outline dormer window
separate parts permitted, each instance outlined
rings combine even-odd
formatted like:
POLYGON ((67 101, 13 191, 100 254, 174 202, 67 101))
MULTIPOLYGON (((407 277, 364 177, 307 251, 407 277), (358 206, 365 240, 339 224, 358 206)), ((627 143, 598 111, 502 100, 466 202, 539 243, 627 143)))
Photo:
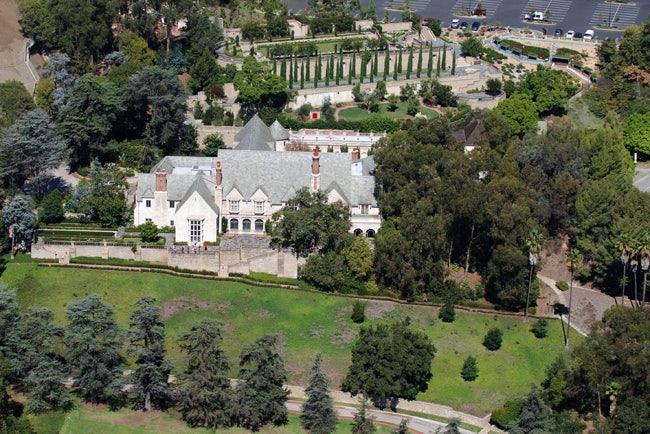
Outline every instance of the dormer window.
POLYGON ((361 204, 360 207, 360 213, 364 215, 367 215, 369 212, 369 205, 367 204, 361 204))
POLYGON ((255 201, 254 204, 254 212, 257 214, 263 214, 264 212, 264 202, 262 201, 255 201))
POLYGON ((152 201, 150 200, 145 200, 145 207, 150 208, 152 204, 152 201))
POLYGON ((240 201, 238 200, 229 200, 229 208, 230 212, 235 213, 239 212, 240 208, 240 201))

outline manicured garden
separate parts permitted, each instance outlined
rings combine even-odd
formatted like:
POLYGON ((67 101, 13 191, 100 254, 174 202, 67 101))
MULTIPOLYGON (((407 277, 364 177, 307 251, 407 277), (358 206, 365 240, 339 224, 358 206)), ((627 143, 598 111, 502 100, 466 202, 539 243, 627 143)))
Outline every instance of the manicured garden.
MULTIPOLYGON (((339 386, 350 362, 350 351, 359 327, 350 320, 353 299, 328 294, 268 287, 262 288, 238 282, 183 278, 159 273, 113 271, 55 267, 49 268, 27 263, 17 264, 10 263, 0 280, 18 291, 18 299, 22 308, 39 303, 54 310, 56 322, 65 323, 65 308, 69 302, 96 292, 115 308, 117 319, 122 326, 126 326, 134 303, 140 296, 150 294, 158 298, 167 327, 169 355, 178 369, 183 369, 183 356, 177 347, 177 337, 195 322, 210 317, 225 323, 224 349, 234 366, 243 346, 266 333, 280 333, 286 365, 293 384, 305 385, 310 366, 317 353, 322 352, 326 371, 332 379, 333 388, 339 386)), ((563 349, 560 321, 550 321, 549 337, 537 340, 522 319, 457 311, 455 323, 444 323, 437 318, 438 308, 398 304, 386 301, 368 301, 366 312, 371 321, 399 319, 409 315, 414 327, 424 330, 432 339, 438 351, 432 366, 433 376, 427 392, 419 395, 417 399, 450 405, 457 409, 481 415, 526 392, 531 382, 539 383, 545 376, 545 368, 563 349), (494 352, 487 351, 481 343, 487 330, 497 326, 505 333, 502 349, 494 352), (466 383, 459 372, 467 355, 473 355, 478 361, 479 375, 475 382, 466 383)))
MULTIPOLYGON (((392 112, 387 110, 388 104, 379 104, 379 111, 375 113, 369 113, 366 109, 358 107, 352 107, 341 109, 339 113, 339 118, 348 121, 358 121, 373 116, 387 116, 396 119, 403 119, 411 116, 407 112, 407 108, 408 104, 405 102, 399 102, 396 110, 392 112)), ((425 115, 430 119, 439 117, 439 113, 434 110, 421 106, 418 111, 425 115)))

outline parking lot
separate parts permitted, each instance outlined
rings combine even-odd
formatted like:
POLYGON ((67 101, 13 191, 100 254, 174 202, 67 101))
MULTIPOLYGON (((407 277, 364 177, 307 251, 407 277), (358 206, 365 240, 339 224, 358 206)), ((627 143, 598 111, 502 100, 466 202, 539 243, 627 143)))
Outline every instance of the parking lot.
MULTIPOLYGON (((483 7, 487 10, 487 17, 481 20, 490 23, 497 23, 516 28, 527 27, 538 30, 546 28, 551 35, 555 28, 561 28, 565 32, 571 29, 581 33, 590 28, 595 30, 597 39, 620 37, 624 29, 634 24, 640 24, 646 21, 650 12, 650 0, 637 0, 628 4, 611 3, 601 0, 482 0, 483 7), (547 21, 525 21, 524 16, 532 10, 550 13, 547 21), (614 28, 610 30, 603 29, 607 26, 614 28)), ((470 23, 475 20, 471 17, 462 17, 458 15, 474 10, 479 0, 409 0, 408 5, 424 17, 435 17, 441 19, 444 26, 449 26, 454 17, 470 23)), ((375 0, 377 11, 377 18, 381 20, 384 15, 384 9, 406 6, 406 0, 375 0)), ((308 0, 285 0, 290 10, 295 13, 307 7, 308 0)), ((390 11, 390 21, 401 20, 402 11, 390 11)), ((370 0, 361 0, 362 7, 367 7, 370 0)))

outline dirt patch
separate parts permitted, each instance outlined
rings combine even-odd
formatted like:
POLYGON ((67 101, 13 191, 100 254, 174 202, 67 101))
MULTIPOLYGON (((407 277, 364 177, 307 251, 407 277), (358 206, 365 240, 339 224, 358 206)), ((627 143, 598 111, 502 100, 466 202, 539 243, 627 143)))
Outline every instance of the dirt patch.
POLYGON ((372 300, 367 302, 365 312, 365 314, 368 319, 375 319, 382 318, 385 314, 394 310, 395 308, 395 303, 388 301, 372 300))
MULTIPOLYGON (((347 345, 354 341, 357 335, 356 329, 352 328, 349 323, 349 319, 352 311, 352 306, 347 306, 341 309, 340 309, 336 317, 337 329, 335 333, 330 339, 330 343, 341 346, 347 345)), ((367 309, 366 314, 367 316, 367 309)))
POLYGON ((161 318, 166 320, 170 318, 175 314, 182 311, 206 310, 210 309, 222 312, 229 310, 231 307, 230 303, 224 303, 217 305, 215 305, 206 301, 190 297, 177 297, 163 304, 161 315, 161 318))

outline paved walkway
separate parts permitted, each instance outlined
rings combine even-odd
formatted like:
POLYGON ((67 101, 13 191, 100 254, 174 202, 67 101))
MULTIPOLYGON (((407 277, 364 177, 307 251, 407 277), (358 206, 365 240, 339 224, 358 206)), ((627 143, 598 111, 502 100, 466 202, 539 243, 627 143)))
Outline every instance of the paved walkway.
MULTIPOLYGON (((480 433, 485 434, 492 432, 500 433, 503 432, 489 423, 490 414, 483 418, 464 413, 459 412, 447 406, 432 403, 417 401, 408 401, 400 400, 396 410, 407 411, 428 414, 448 419, 457 418, 462 422, 481 428, 480 433)), ((381 421, 385 420, 387 424, 398 426, 402 418, 408 418, 410 421, 408 426, 415 432, 420 432, 425 433, 434 432, 439 426, 444 426, 446 424, 418 417, 376 410, 370 412, 377 417, 377 421, 381 421)), ((331 390, 330 395, 335 403, 342 404, 350 404, 357 405, 359 401, 358 397, 353 397, 349 394, 336 390, 331 390)), ((298 386, 286 385, 290 392, 290 397, 302 399, 307 399, 304 388, 298 386)), ((350 413, 344 412, 340 412, 341 417, 347 417, 348 413, 352 418, 357 409, 352 408, 350 413)), ((350 407, 337 407, 337 413, 341 409, 350 407)), ((472 431, 460 430, 464 433, 469 433, 472 431)))

